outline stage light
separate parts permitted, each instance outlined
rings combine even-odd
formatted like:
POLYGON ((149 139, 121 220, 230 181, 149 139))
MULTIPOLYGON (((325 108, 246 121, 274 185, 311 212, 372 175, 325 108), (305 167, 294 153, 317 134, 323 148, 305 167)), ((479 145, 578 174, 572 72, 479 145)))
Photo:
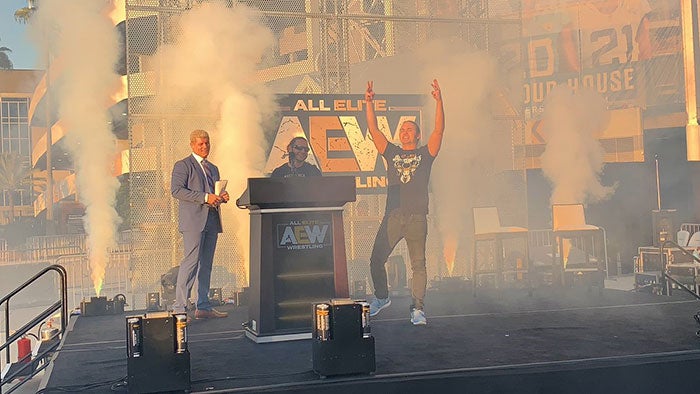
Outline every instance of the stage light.
POLYGON ((151 292, 153 293, 148 293, 147 300, 147 311, 157 311, 161 310, 160 293, 156 292, 151 292))
POLYGON ((353 287, 352 296, 357 299, 365 298, 367 296, 366 285, 366 280, 355 280, 357 281, 353 281, 353 287))
POLYGON ((42 329, 40 333, 41 339, 42 342, 49 341, 53 339, 58 335, 60 331, 58 328, 52 327, 52 324, 50 320, 49 320, 46 328, 42 329))
POLYGON ((161 298, 162 302, 161 302, 163 310, 170 310, 175 301, 175 293, 177 281, 177 276, 179 272, 179 266, 172 267, 172 268, 161 276, 161 292, 162 296, 161 298))
POLYGON ((463 292, 468 290, 471 285, 471 281, 468 280, 468 278, 461 276, 448 276, 444 277, 439 277, 430 281, 431 289, 444 292, 463 292))
POLYGON ((248 306, 250 295, 250 288, 248 287, 243 287, 241 292, 236 292, 235 295, 235 304, 238 306, 248 306))
POLYGON ((209 291, 209 298, 210 302, 214 305, 222 305, 223 303, 222 288, 211 288, 209 291))
POLYGON ((46 323, 46 327, 42 328, 40 331, 40 340, 38 349, 36 351, 37 356, 41 359, 47 360, 50 359, 53 354, 55 349, 58 347, 60 340, 60 330, 53 326, 53 319, 49 319, 46 323))

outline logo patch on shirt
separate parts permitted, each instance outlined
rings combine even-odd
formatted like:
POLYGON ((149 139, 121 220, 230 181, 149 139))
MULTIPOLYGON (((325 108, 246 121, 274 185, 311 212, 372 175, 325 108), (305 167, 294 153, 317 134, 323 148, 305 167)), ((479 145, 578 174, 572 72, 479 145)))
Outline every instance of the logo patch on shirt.
POLYGON ((395 169, 396 169, 402 183, 406 183, 410 182, 416 170, 420 164, 422 156, 420 154, 410 153, 411 154, 399 155, 395 155, 392 161, 395 169))

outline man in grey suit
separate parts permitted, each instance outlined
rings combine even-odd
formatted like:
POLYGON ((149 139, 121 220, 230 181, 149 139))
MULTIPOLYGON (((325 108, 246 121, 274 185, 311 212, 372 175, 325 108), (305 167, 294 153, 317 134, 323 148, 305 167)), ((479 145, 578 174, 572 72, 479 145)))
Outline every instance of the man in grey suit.
POLYGON ((199 319, 227 317, 227 313, 213 309, 208 298, 213 261, 218 235, 222 230, 220 204, 228 202, 230 196, 224 191, 219 196, 215 194, 215 182, 220 179, 218 168, 206 160, 210 150, 209 134, 203 130, 193 130, 190 135, 190 144, 192 154, 176 162, 172 171, 171 186, 171 193, 179 202, 179 231, 183 234, 184 254, 178 273, 176 288, 176 298, 173 308, 173 312, 186 312, 190 294, 196 278, 198 285, 195 318, 199 319))

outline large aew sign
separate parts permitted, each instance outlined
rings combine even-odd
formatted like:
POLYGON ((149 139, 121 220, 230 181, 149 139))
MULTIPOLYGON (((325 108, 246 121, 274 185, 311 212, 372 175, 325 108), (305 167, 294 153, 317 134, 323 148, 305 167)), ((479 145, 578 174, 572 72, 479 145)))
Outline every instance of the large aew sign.
MULTIPOLYGON (((269 173, 275 168, 287 162, 286 148, 291 139, 297 136, 304 136, 309 140, 310 150, 307 161, 319 167, 324 176, 333 175, 354 175, 358 194, 385 193, 386 183, 386 163, 376 149, 367 130, 364 95, 303 95, 281 96, 278 100, 281 109, 277 132, 264 172, 269 173)), ((398 144, 398 132, 402 123, 408 120, 421 124, 421 107, 425 97, 418 95, 388 95, 376 97, 373 103, 380 131, 392 142, 398 144)))

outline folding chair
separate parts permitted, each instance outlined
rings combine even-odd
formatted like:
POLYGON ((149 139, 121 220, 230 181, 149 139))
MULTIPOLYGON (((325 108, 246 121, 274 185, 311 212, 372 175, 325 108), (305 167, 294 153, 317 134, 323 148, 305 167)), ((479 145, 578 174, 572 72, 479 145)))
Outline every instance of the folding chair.
POLYGON ((579 274, 586 272, 595 272, 598 277, 596 281, 601 292, 604 284, 604 271, 599 258, 595 255, 595 264, 591 265, 588 240, 592 241, 591 246, 595 249, 595 237, 602 232, 602 228, 586 223, 585 214, 583 204, 553 204, 552 209, 552 228, 554 239, 552 246, 552 253, 554 264, 553 272, 557 273, 560 284, 565 285, 566 281, 565 274, 570 271, 579 274), (583 252, 584 262, 574 267, 569 265, 568 261, 575 246, 583 252))
POLYGON ((685 248, 688 244, 689 239, 690 237, 690 233, 686 230, 681 230, 677 232, 677 244, 681 247, 685 248))
POLYGON ((472 267, 472 274, 473 292, 475 296, 478 282, 478 276, 484 274, 490 274, 495 276, 494 285, 498 288, 501 284, 504 273, 508 272, 523 273, 527 273, 529 269, 528 229, 521 227, 505 227, 501 226, 497 207, 490 206, 490 207, 473 207, 474 225, 474 237, 472 267), (524 238, 525 242, 525 248, 523 262, 523 267, 519 268, 516 266, 513 271, 505 271, 503 266, 504 254, 503 240, 511 238, 524 238), (480 270, 477 260, 477 246, 480 241, 494 242, 496 249, 494 260, 493 269, 484 270, 480 270))

